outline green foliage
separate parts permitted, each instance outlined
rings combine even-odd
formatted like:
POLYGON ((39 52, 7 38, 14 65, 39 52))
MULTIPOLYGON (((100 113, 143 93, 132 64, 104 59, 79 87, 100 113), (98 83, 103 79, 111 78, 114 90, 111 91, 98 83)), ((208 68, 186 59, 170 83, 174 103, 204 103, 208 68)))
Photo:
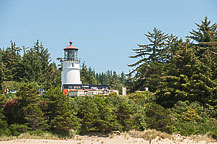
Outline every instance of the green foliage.
POLYGON ((141 46, 140 44, 138 49, 134 49, 136 55, 130 57, 138 60, 133 64, 128 66, 136 67, 126 76, 123 72, 119 75, 114 71, 109 70, 104 73, 97 73, 91 68, 83 64, 81 71, 81 79, 84 84, 103 84, 108 85, 113 89, 121 90, 123 86, 128 88, 131 93, 137 90, 145 91, 147 87, 150 92, 137 92, 133 93, 128 96, 119 96, 115 93, 110 93, 109 96, 102 96, 81 97, 71 98, 62 94, 60 88, 60 72, 54 63, 52 63, 48 49, 37 41, 33 47, 26 49, 24 46, 21 57, 21 50, 15 43, 11 41, 11 46, 2 51, 0 48, 0 90, 7 89, 14 89, 18 91, 15 95, 10 94, 0 95, 0 135, 16 135, 29 131, 33 135, 42 135, 45 130, 57 134, 61 137, 65 135, 71 136, 74 130, 82 134, 94 132, 108 133, 114 131, 142 130, 149 128, 170 133, 175 132, 183 135, 200 134, 207 134, 217 139, 217 111, 217 49, 216 45, 217 39, 216 35, 217 31, 216 24, 212 24, 206 17, 200 24, 196 24, 197 28, 191 32, 189 38, 197 42, 192 44, 189 40, 183 41, 171 35, 166 34, 155 28, 152 32, 145 35, 150 43, 141 46), (38 88, 42 88, 47 92, 39 96, 38 88))
POLYGON ((149 34, 145 34, 150 43, 151 44, 143 45, 137 45, 141 48, 135 49, 132 50, 136 52, 136 55, 134 56, 130 56, 130 58, 143 58, 141 59, 135 63, 128 66, 136 66, 144 62, 146 63, 155 62, 161 62, 166 60, 164 56, 164 55, 166 52, 166 42, 168 39, 168 34, 166 34, 156 28, 154 28, 152 33, 150 32, 147 33, 149 34))
POLYGON ((20 87, 20 89, 16 94, 18 98, 17 109, 20 114, 18 117, 20 121, 22 124, 27 123, 28 123, 33 130, 40 129, 46 129, 47 125, 46 126, 46 121, 44 117, 44 114, 39 106, 40 97, 36 87, 34 87, 34 84, 24 84, 24 85, 20 87))
POLYGON ((25 113, 25 118, 30 125, 33 130, 40 129, 46 129, 48 128, 48 124, 47 126, 46 121, 44 117, 44 114, 38 105, 34 104, 29 104, 28 106, 23 109, 24 115, 25 113))
POLYGON ((173 128, 173 123, 170 115, 170 111, 157 104, 153 103, 149 103, 148 105, 147 103, 145 110, 146 116, 146 120, 148 128, 154 129, 165 132, 170 133, 174 132, 173 131, 172 126, 173 128))
MULTIPOLYGON (((48 53, 48 49, 43 47, 42 42, 40 45, 38 39, 37 41, 32 48, 26 49, 27 48, 23 47, 23 52, 22 50, 23 56, 21 56, 21 48, 17 47, 16 44, 11 41, 11 47, 9 47, 5 50, 0 50, 0 64, 1 68, 0 73, 0 88, 2 89, 1 83, 2 85, 3 81, 6 81, 27 82, 31 82, 33 81, 39 83, 41 88, 47 89, 53 86, 57 86, 58 84, 60 87, 60 71, 58 71, 56 65, 53 63, 51 63, 50 54, 48 53)), ((13 85, 7 85, 6 83, 6 87, 10 87, 10 91, 12 87, 12 89, 17 89, 17 86, 13 87, 11 86, 13 85)))
POLYGON ((116 118, 115 111, 116 111, 115 107, 112 106, 111 102, 106 101, 105 97, 101 96, 95 96, 94 101, 96 104, 99 111, 99 118, 100 118, 99 122, 99 126, 98 128, 100 132, 104 132, 106 133, 111 132, 115 130, 118 130, 119 128, 120 127, 116 118))
POLYGON ((210 70, 203 61, 202 61, 197 57, 195 56, 196 48, 196 47, 191 44, 187 42, 184 43, 179 45, 180 47, 176 54, 171 61, 168 71, 166 72, 166 76, 162 76, 162 81, 159 86, 159 88, 156 92, 157 98, 157 103, 158 103, 166 107, 172 107, 176 102, 180 100, 183 101, 187 100, 191 102, 197 101, 205 105, 209 103, 209 99, 210 97, 214 97, 216 89, 217 84, 213 78, 210 70))
POLYGON ((118 104, 117 113, 117 119, 121 125, 122 127, 121 131, 122 130, 123 131, 127 131, 131 129, 132 129, 135 119, 134 119, 135 117, 133 116, 134 112, 133 113, 132 105, 131 105, 125 101, 123 101, 118 104))
POLYGON ((71 129, 75 129, 74 130, 78 129, 79 124, 77 119, 73 112, 70 108, 70 101, 68 96, 64 95, 63 94, 59 88, 54 88, 47 90, 46 99, 47 109, 46 111, 48 119, 48 124, 50 125, 50 129, 56 131, 67 131, 71 129))
POLYGON ((189 107, 187 111, 182 114, 182 118, 184 121, 188 121, 195 122, 201 119, 197 112, 196 111, 196 110, 191 107, 189 107))
POLYGON ((83 84, 97 84, 97 81, 95 77, 95 71, 90 68, 91 67, 87 68, 88 67, 84 64, 86 63, 83 63, 82 66, 80 73, 81 75, 81 80, 83 84))
POLYGON ((11 134, 11 135, 16 136, 18 136, 22 133, 24 133, 28 131, 29 130, 31 129, 25 124, 18 124, 14 123, 16 124, 11 124, 9 127, 11 134))
POLYGON ((122 96, 111 95, 106 99, 107 103, 111 103, 116 110, 116 119, 117 119, 120 126, 119 130, 122 131, 127 131, 133 129, 141 130, 145 129, 146 125, 145 118, 145 114, 144 107, 139 105, 130 99, 126 97, 122 96))
POLYGON ((216 131, 215 131, 217 127, 216 124, 217 123, 216 119, 207 119, 203 122, 198 123, 187 121, 178 121, 175 125, 175 130, 176 132, 181 134, 182 135, 188 136, 189 135, 196 135, 200 134, 204 135, 205 134, 209 134, 215 138, 216 134, 216 131))
POLYGON ((4 132, 7 128, 8 125, 4 115, 3 114, 4 107, 6 103, 6 99, 5 95, 1 94, 0 95, 0 136, 4 134, 4 132))
POLYGON ((134 56, 130 56, 130 58, 139 58, 139 60, 133 64, 127 66, 133 67, 136 66, 134 70, 129 73, 131 74, 135 74, 133 78, 135 84, 134 85, 131 89, 133 90, 131 91, 140 90, 144 90, 147 86, 151 92, 153 92, 157 89, 159 84, 161 81, 160 77, 163 76, 164 67, 171 57, 172 50, 171 52, 172 47, 176 41, 177 38, 172 35, 170 35, 170 36, 155 28, 154 28, 153 32, 147 32, 149 33, 145 35, 150 43, 149 44, 141 45, 137 45, 141 48, 135 49, 132 50, 135 51, 136 55, 134 56))
POLYGON ((95 72, 90 66, 89 69, 85 63, 83 63, 82 66, 80 73, 81 75, 81 80, 83 84, 95 84, 108 85, 113 89, 121 91, 121 88, 124 86, 126 86, 126 77, 124 73, 122 71, 121 75, 119 75, 114 71, 112 71, 108 70, 107 72, 103 73, 95 73, 95 72))
POLYGON ((130 97, 128 98, 132 100, 137 104, 138 104, 142 106, 144 106, 148 103, 150 102, 154 102, 155 100, 155 95, 152 93, 148 91, 144 91, 146 92, 135 92, 128 95, 130 97))
POLYGON ((23 82, 11 81, 3 81, 2 84, 2 88, 5 89, 13 90, 17 90, 21 87, 20 86, 24 84, 23 82))
POLYGON ((80 106, 79 110, 77 114, 78 116, 81 120, 81 133, 98 132, 104 133, 108 133, 114 131, 127 131, 132 129, 143 130, 144 130, 146 126, 145 117, 144 107, 138 105, 131 100, 126 97, 123 97, 115 95, 109 95, 108 97, 102 96, 97 96, 81 98, 76 98, 76 101, 78 101, 80 106))
POLYGON ((212 118, 210 118, 212 114, 212 110, 207 109, 197 102, 190 103, 187 101, 184 102, 180 101, 178 102, 177 102, 171 110, 172 110, 173 116, 172 114, 172 118, 175 122, 174 129, 174 131, 183 135, 201 134, 209 134, 212 136, 211 132, 212 133, 215 128, 216 130, 216 124, 217 120, 212 118))
POLYGON ((215 45, 217 44, 216 41, 217 39, 216 34, 217 30, 216 23, 212 24, 211 23, 211 22, 206 16, 203 21, 201 19, 201 24, 196 24, 197 28, 196 30, 193 30, 189 33, 192 35, 188 36, 188 37, 200 43, 199 44, 199 45, 204 47, 207 46, 215 45))
POLYGON ((85 99, 82 104, 81 108, 79 112, 79 118, 81 118, 82 119, 81 124, 81 133, 92 132, 96 132, 100 131, 98 129, 100 122, 99 124, 100 119, 99 110, 97 107, 96 103, 95 103, 93 98, 87 97, 85 97, 85 99))

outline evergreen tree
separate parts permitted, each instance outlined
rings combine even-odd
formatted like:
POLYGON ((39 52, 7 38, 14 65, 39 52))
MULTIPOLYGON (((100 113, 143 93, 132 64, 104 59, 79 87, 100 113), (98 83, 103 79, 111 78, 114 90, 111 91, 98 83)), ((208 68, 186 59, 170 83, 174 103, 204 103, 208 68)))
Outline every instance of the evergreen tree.
POLYGON ((216 84, 215 79, 212 79, 212 73, 206 63, 203 63, 199 58, 195 56, 195 50, 198 49, 187 42, 183 44, 180 44, 180 49, 174 57, 169 66, 168 72, 165 74, 167 75, 162 77, 163 81, 160 86, 157 92, 156 93, 158 97, 157 102, 166 107, 170 107, 174 105, 177 101, 181 100, 182 101, 188 100, 192 102, 197 101, 202 103, 205 105, 209 102, 209 97, 215 95, 216 88, 216 84))
POLYGON ((99 132, 111 132, 115 130, 118 130, 120 126, 118 123, 118 121, 116 119, 115 111, 116 109, 112 106, 111 102, 106 102, 105 97, 100 96, 96 96, 95 95, 94 100, 97 105, 97 107, 99 111, 99 116, 100 118, 98 122, 99 127, 98 128, 99 132))
POLYGON ((171 58, 172 53, 171 49, 175 42, 176 42, 177 38, 172 35, 168 36, 168 34, 166 34, 155 28, 154 27, 153 33, 149 32, 145 35, 149 41, 150 43, 146 45, 137 45, 141 48, 137 49, 132 49, 136 52, 136 56, 130 56, 130 58, 141 58, 136 63, 129 65, 128 66, 132 67, 137 66, 135 69, 130 72, 130 74, 134 74, 133 80, 134 82, 134 88, 133 86, 131 91, 140 90, 145 90, 146 87, 148 87, 150 91, 154 92, 157 88, 161 80, 160 81, 160 76, 164 75, 163 74, 164 64, 170 60, 171 58))
POLYGON ((70 107, 69 97, 63 94, 59 87, 58 89, 57 87, 54 89, 52 88, 48 90, 46 97, 47 101, 46 100, 47 106, 47 111, 48 123, 50 126, 51 130, 58 131, 67 131, 71 129, 77 130, 79 125, 76 117, 70 109, 71 105, 70 107))
POLYGON ((14 44, 11 40, 11 47, 9 47, 5 50, 7 51, 3 51, 2 56, 2 60, 5 66, 4 68, 5 78, 8 81, 13 81, 11 80, 18 81, 19 79, 19 72, 18 70, 20 65, 21 59, 21 55, 19 53, 21 49, 20 48, 16 46, 15 41, 14 44))
POLYGON ((197 73, 199 69, 198 65, 198 61, 195 56, 194 50, 191 46, 190 48, 187 42, 186 44, 180 44, 180 49, 176 54, 169 65, 170 70, 169 68, 167 74, 167 76, 162 77, 163 80, 159 88, 156 93, 158 97, 157 102, 166 107, 170 107, 178 101, 181 100, 185 101, 189 95, 190 90, 189 88, 190 84, 189 81, 194 73, 197 73))
POLYGON ((170 112, 166 109, 163 107, 157 104, 153 103, 150 103, 146 105, 145 113, 146 115, 146 120, 148 128, 153 129, 160 130, 158 131, 163 131, 168 133, 172 133, 172 121, 170 116, 170 112))
POLYGON ((81 74, 81 79, 82 83, 87 84, 97 84, 97 81, 95 77, 95 72, 91 67, 87 68, 87 66, 84 62, 82 65, 82 67, 80 72, 81 74))
POLYGON ((197 24, 196 22, 197 29, 196 30, 192 30, 190 33, 191 35, 186 37, 193 39, 194 41, 198 42, 198 45, 204 47, 210 46, 217 45, 217 28, 216 23, 212 24, 211 23, 211 22, 206 16, 202 22, 201 20, 201 24, 197 24))
POLYGON ((2 55, 3 51, 2 52, 0 48, 0 68, 1 66, 0 73, 0 94, 4 92, 3 91, 2 84, 5 79, 6 79, 5 76, 5 70, 6 68, 4 63, 2 59, 2 55))
POLYGON ((83 102, 80 110, 78 114, 78 116, 81 120, 81 133, 96 132, 100 131, 99 130, 100 124, 99 126, 100 116, 99 109, 97 107, 96 103, 95 103, 93 98, 89 97, 85 97, 84 101, 83 102))
POLYGON ((6 119, 3 113, 4 108, 6 103, 6 99, 5 95, 1 94, 0 95, 0 136, 4 134, 7 127, 8 126, 7 123, 6 119))
POLYGON ((17 121, 22 124, 28 123, 30 127, 34 130, 39 129, 46 129, 47 127, 45 118, 43 113, 39 106, 40 97, 39 95, 39 91, 37 91, 37 87, 36 87, 32 84, 24 84, 24 85, 20 87, 20 89, 16 94, 18 98, 17 108, 18 112, 18 117, 17 121))
POLYGON ((153 61, 160 62, 161 62, 165 61, 164 57, 162 57, 165 52, 166 41, 165 41, 168 37, 168 35, 162 32, 156 28, 154 28, 153 33, 149 32, 146 34, 145 35, 149 41, 150 43, 151 44, 143 45, 137 45, 141 48, 135 49, 132 50, 136 52, 136 55, 134 56, 130 56, 130 58, 141 58, 140 60, 133 64, 129 65, 130 67, 135 66, 137 66, 141 64, 142 63, 147 63, 147 64, 153 61))
POLYGON ((50 55, 47 48, 44 48, 43 43, 39 44, 39 43, 38 39, 37 41, 33 47, 34 48, 32 48, 25 50, 23 58, 22 66, 20 67, 21 71, 23 71, 22 79, 26 81, 34 81, 40 84, 40 86, 46 90, 53 86, 55 87, 56 86, 60 85, 60 71, 59 71, 54 63, 51 63, 51 60, 50 55))

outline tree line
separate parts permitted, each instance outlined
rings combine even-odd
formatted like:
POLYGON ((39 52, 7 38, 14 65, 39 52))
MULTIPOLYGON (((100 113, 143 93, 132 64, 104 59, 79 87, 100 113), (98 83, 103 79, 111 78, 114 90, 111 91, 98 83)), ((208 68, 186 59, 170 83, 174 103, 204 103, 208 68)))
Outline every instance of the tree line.
POLYGON ((80 70, 81 78, 82 83, 87 84, 93 84, 104 85, 108 85, 113 89, 121 91, 122 87, 126 87, 129 83, 128 78, 127 80, 127 75, 122 72, 121 72, 120 76, 116 71, 108 70, 109 71, 99 73, 98 71, 96 74, 95 70, 90 67, 87 67, 87 66, 84 62, 81 67, 81 72, 80 70))
MULTIPOLYGON (((11 46, 5 49, 0 49, 0 89, 2 93, 4 87, 14 89, 18 89, 17 84, 18 86, 20 82, 23 83, 31 81, 38 83, 41 89, 47 90, 52 87, 61 86, 61 72, 56 65, 56 63, 52 62, 48 48, 44 48, 43 44, 37 40, 35 44, 31 48, 27 47, 21 47, 16 46, 16 43, 11 41, 11 46)), ((81 67, 81 79, 83 84, 97 84, 110 85, 112 89, 116 89, 120 90, 122 86, 126 86, 127 83, 126 76, 123 72, 119 75, 116 71, 108 70, 107 72, 97 73, 90 66, 89 68, 84 62, 81 67)))
POLYGON ((168 34, 163 33, 163 32, 156 28, 154 28, 153 32, 149 32, 145 35, 149 42, 148 44, 140 45, 138 44, 139 48, 133 49, 137 55, 131 56, 131 58, 139 58, 139 61, 129 65, 131 67, 135 67, 135 69, 130 73, 132 81, 132 85, 130 85, 130 89, 134 91, 138 89, 141 90, 146 90, 143 88, 148 87, 150 91, 156 94, 157 98, 157 103, 165 107, 172 107, 179 101, 199 102, 205 106, 212 108, 216 108, 217 92, 217 32, 217 28, 216 23, 212 24, 210 20, 206 17, 199 23, 201 24, 196 24, 197 29, 191 31, 190 35, 186 36, 186 40, 179 39, 178 37, 168 34))
POLYGON ((41 88, 46 90, 54 86, 60 86, 60 72, 57 68, 55 63, 51 62, 51 58, 47 48, 44 48, 43 44, 41 42, 41 45, 38 39, 33 46, 34 47, 28 48, 24 47, 21 49, 20 47, 16 46, 16 43, 11 41, 11 46, 7 48, 4 50, 0 49, 0 63, 1 67, 0 72, 0 88, 2 92, 4 90, 3 89, 2 85, 4 81, 26 82, 33 81, 33 82, 37 82, 41 87, 41 88))

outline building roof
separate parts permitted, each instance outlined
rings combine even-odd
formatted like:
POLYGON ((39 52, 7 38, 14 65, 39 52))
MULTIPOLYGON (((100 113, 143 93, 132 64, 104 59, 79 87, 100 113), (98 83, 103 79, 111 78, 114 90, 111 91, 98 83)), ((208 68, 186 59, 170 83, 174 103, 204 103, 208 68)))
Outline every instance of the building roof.
POLYGON ((77 48, 72 45, 72 41, 68 42, 71 44, 67 47, 63 49, 66 50, 70 50, 68 49, 78 50, 78 48, 77 48))

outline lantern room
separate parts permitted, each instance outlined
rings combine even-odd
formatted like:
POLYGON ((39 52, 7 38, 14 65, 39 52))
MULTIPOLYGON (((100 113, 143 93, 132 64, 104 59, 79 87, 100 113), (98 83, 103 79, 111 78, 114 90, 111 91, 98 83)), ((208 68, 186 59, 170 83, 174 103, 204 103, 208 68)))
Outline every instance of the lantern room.
POLYGON ((70 44, 68 47, 64 48, 64 61, 78 61, 79 60, 78 57, 78 48, 77 48, 72 45, 72 41, 69 42, 70 44))

